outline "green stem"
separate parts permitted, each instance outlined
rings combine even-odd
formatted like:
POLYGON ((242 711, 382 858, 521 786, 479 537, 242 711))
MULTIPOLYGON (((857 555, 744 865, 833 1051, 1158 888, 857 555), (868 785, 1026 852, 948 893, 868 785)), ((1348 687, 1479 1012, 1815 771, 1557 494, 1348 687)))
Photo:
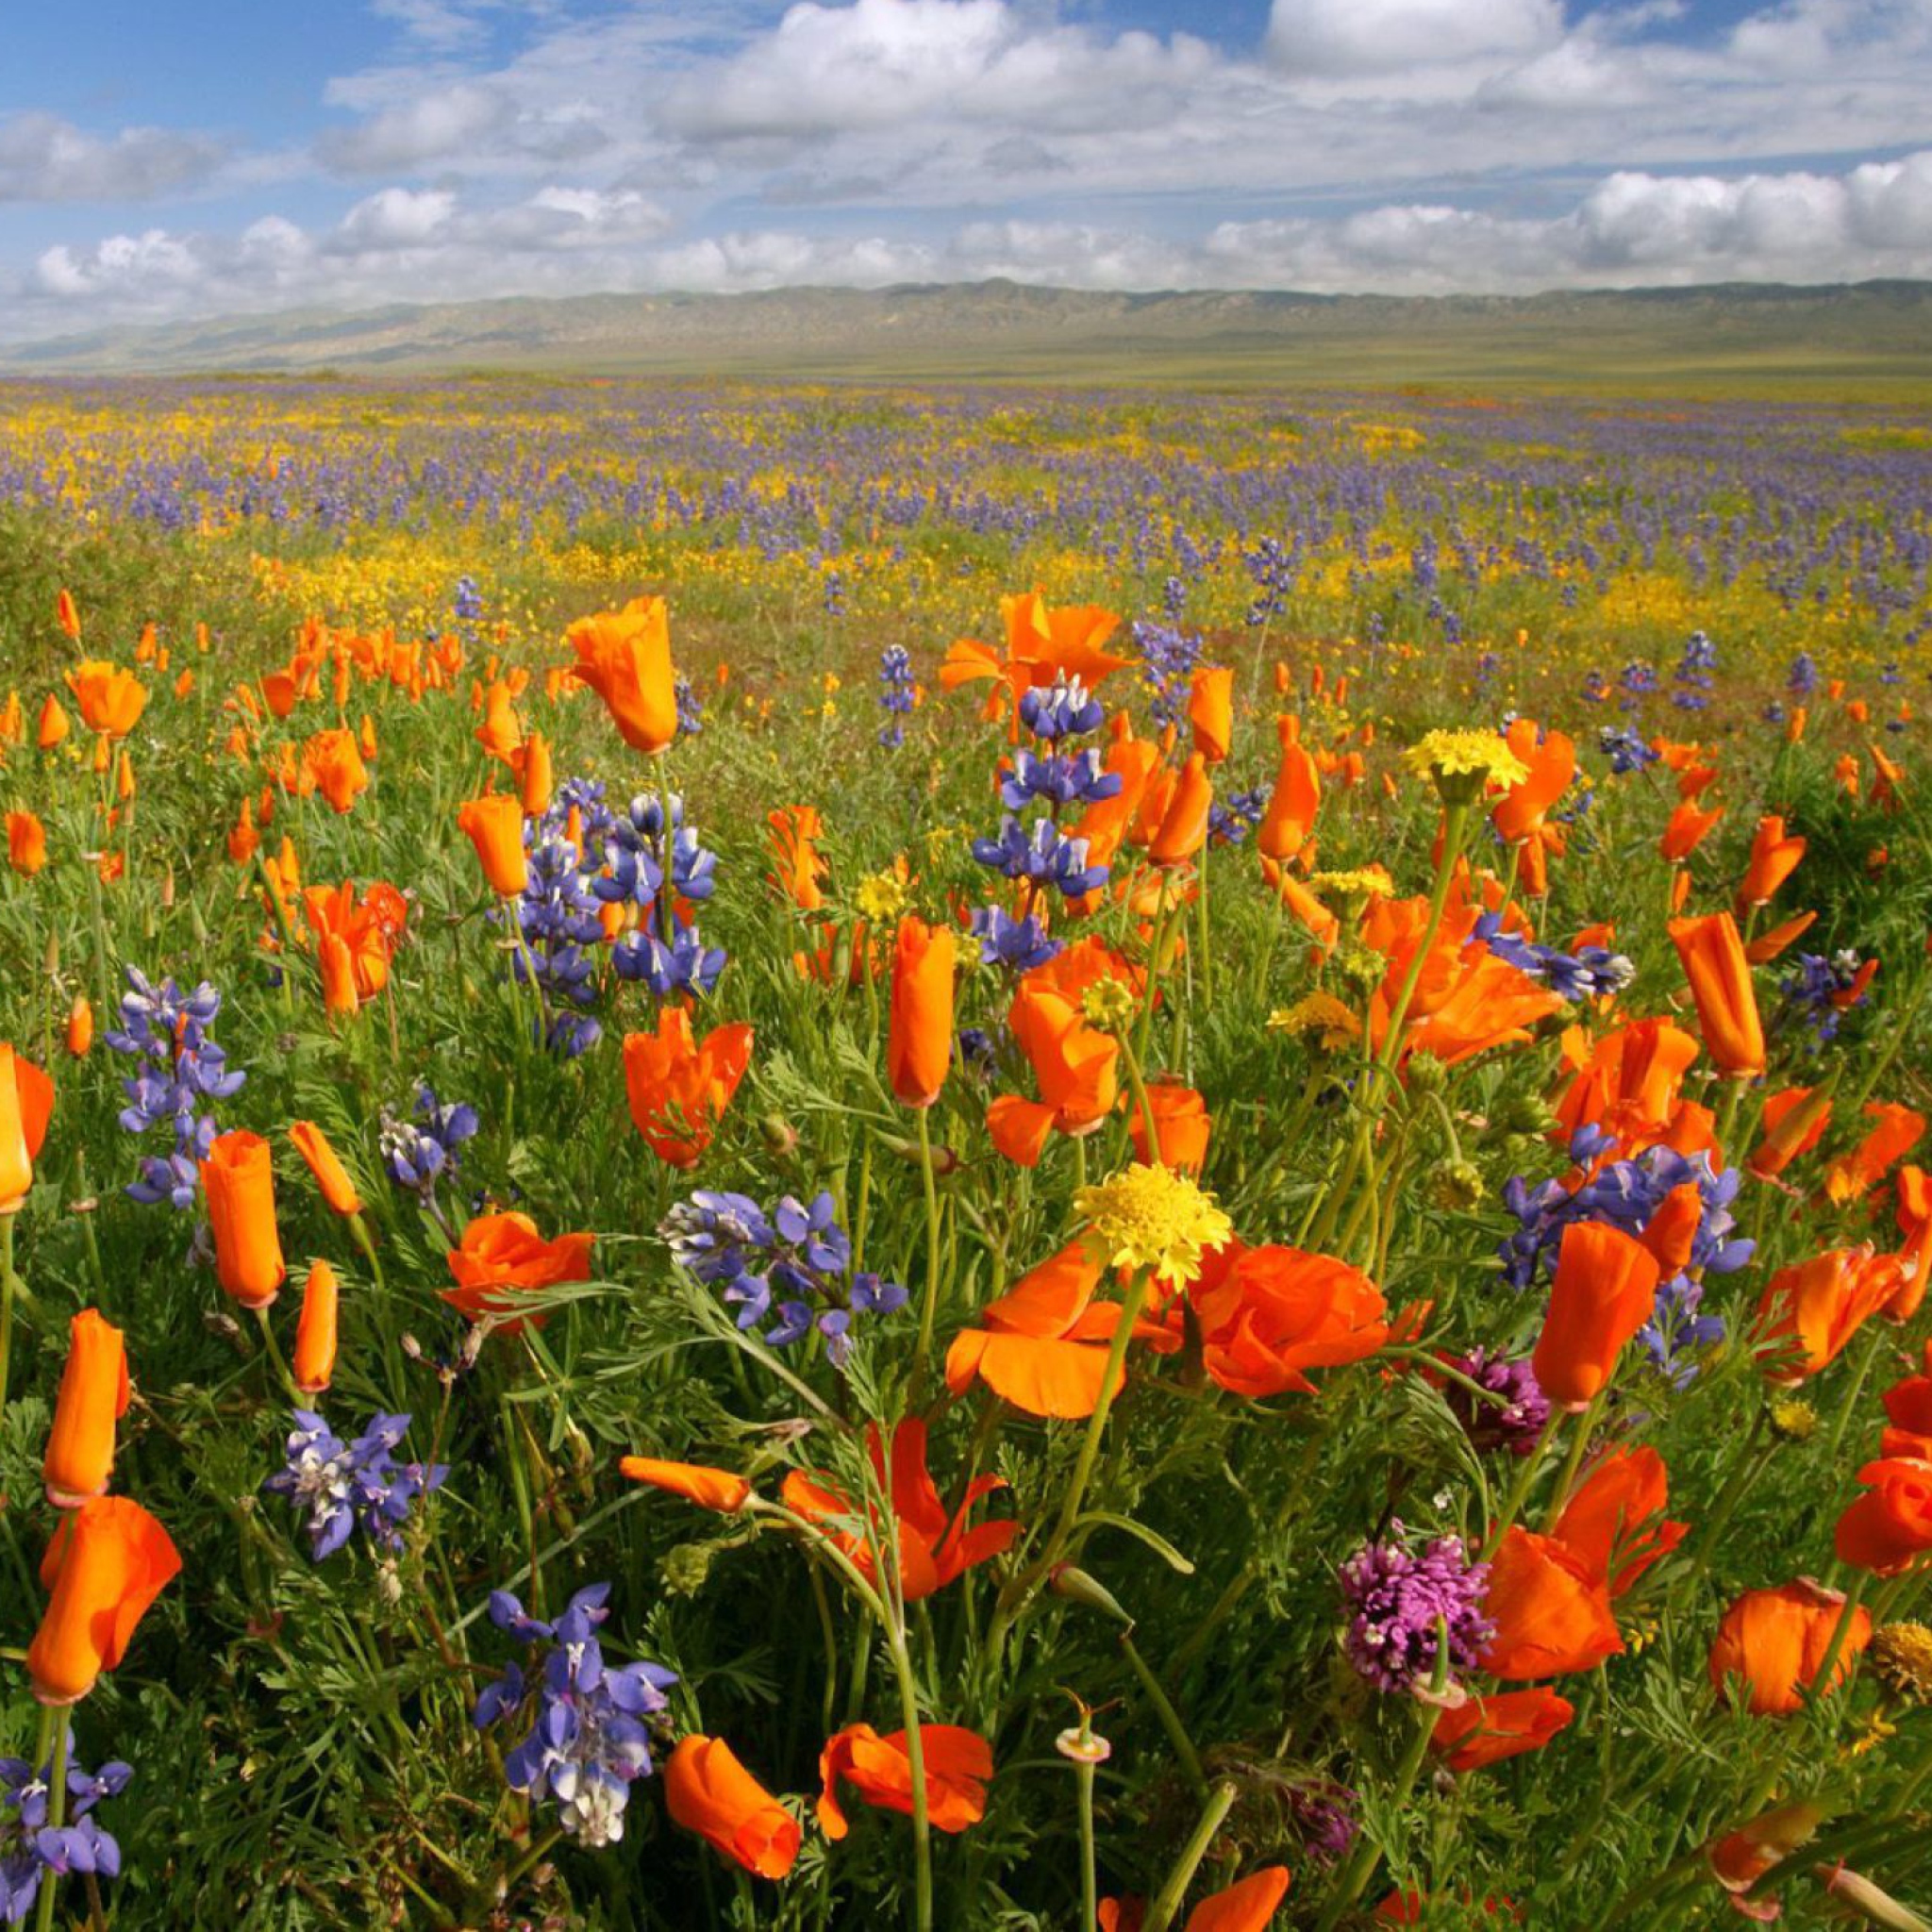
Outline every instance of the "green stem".
POLYGON ((16 1211, 0 1217, 0 1414, 4 1414, 7 1400, 14 1307, 18 1284, 14 1262, 16 1211))
MULTIPOLYGON (((1383 1849, 1365 1829, 1360 1835, 1353 1854, 1338 1878, 1318 1923, 1318 1932, 1326 1932, 1358 1899, 1382 1861, 1383 1849)), ((1435 1704, 1422 1703, 1417 1709, 1414 1736, 1398 1769, 1388 1809, 1392 1817, 1407 1798, 1423 1767, 1440 1713, 1435 1704)), ((1442 1631, 1439 1626, 1437 1676, 1446 1681, 1447 1647, 1442 1631)))
POLYGON ((1082 1909, 1079 1932, 1096 1932, 1098 1902, 1093 1796, 1096 1767, 1093 1762, 1082 1759, 1075 1764, 1080 1846, 1082 1909))
POLYGON ((899 1689, 902 1721, 905 1727, 912 1801, 915 1873, 913 1922, 918 1932, 929 1932, 933 1923, 933 1896, 930 1832, 923 1740, 915 1683, 905 1636, 903 1607, 899 1616, 888 1622, 888 1642, 899 1689))
MULTIPOLYGON (((53 1754, 48 1793, 47 1827, 58 1834, 64 1826, 66 1814, 69 1731, 65 1709, 48 1707, 42 1710, 41 1728, 42 1746, 35 1765, 44 1761, 50 1729, 53 1754)), ((58 1874, 51 1869, 42 1869, 35 1932, 52 1932, 58 1874)))
POLYGON ((929 1125, 929 1108, 920 1108, 916 1112, 926 1223, 927 1249, 925 1280, 917 1349, 912 1374, 915 1400, 924 1388, 928 1369, 934 1332, 941 1267, 939 1200, 929 1125))
POLYGON ((1165 1932, 1175 1917, 1194 1874, 1233 1805, 1238 1790, 1232 1783, 1224 1783, 1214 1789, 1194 1830, 1149 1907, 1143 1925, 1143 1932, 1165 1932))
POLYGON ((1556 1523, 1569 1498, 1607 1398, 1608 1385, 1605 1384, 1578 1418, 1574 1438, 1550 1502, 1545 1520, 1546 1532, 1553 1531, 1556 1523))
POLYGON ((1163 1687, 1132 1641, 1130 1630, 1123 1632, 1120 1639, 1121 1648, 1160 1722, 1185 1774, 1197 1796, 1206 1799, 1209 1791, 1200 1757, 1163 1687))
POLYGON ((297 1389, 275 1337, 267 1305, 258 1305, 252 1311, 258 1324, 266 1356, 285 1391, 298 1407, 307 1400, 297 1389))

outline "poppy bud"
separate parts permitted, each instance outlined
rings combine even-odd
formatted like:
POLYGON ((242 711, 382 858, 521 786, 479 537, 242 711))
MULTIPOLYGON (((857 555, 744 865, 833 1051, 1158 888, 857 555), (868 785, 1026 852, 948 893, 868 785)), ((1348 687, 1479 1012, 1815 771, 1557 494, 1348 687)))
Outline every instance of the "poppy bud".
POLYGON ((122 1333, 93 1309, 83 1309, 71 1319, 69 1354, 60 1383, 43 1462, 43 1478, 50 1502, 58 1508, 75 1508, 107 1490, 114 1457, 116 1422, 125 1412, 130 1391, 122 1333))
POLYGON ((315 1180, 329 1209, 345 1218, 359 1212, 363 1205, 353 1180, 323 1131, 313 1122, 298 1121, 290 1124, 290 1138, 315 1180))
POLYGON ((1213 791, 1201 753, 1191 753, 1174 786, 1164 812, 1148 846, 1149 862, 1158 868, 1177 867, 1199 852, 1206 841, 1213 791))
POLYGON ((1697 1009, 1703 1041, 1714 1062, 1726 1074, 1740 1077, 1762 1074, 1766 1063, 1765 1042, 1750 970, 1735 921, 1727 911, 1697 918, 1672 920, 1668 929, 1685 971, 1697 1009))
POLYGON ((66 1029, 65 1043, 70 1056, 78 1058, 86 1056, 91 1049, 94 1040, 94 1019, 92 1005, 85 994, 76 994, 72 1005, 66 1029))
POLYGON ((0 1043, 0 1216, 19 1211, 33 1182, 33 1163, 42 1143, 53 1104, 53 1084, 38 1067, 17 1055, 10 1044, 0 1043))
POLYGON ((263 1309, 274 1302, 286 1273, 275 1218, 272 1161, 268 1141, 252 1132, 237 1130, 217 1137, 200 1166, 216 1251, 217 1274, 223 1291, 243 1307, 263 1309))
POLYGON ((1231 667, 1206 666, 1196 670, 1191 682, 1188 710, 1194 751, 1209 763, 1219 763, 1227 757, 1232 738, 1232 690, 1234 674, 1231 667))
POLYGON ((8 861, 14 871, 24 877, 34 877, 47 861, 45 826, 35 813, 25 810, 13 810, 7 814, 8 861))
POLYGON ((803 1835, 799 1824, 744 1768, 724 1740, 694 1734, 680 1740, 664 1768, 666 1807, 675 1822, 705 1839, 722 1855, 757 1875, 776 1879, 787 1874, 794 1863, 803 1835))
POLYGON ((678 720, 666 605, 661 596, 635 598, 620 611, 600 613, 571 625, 565 636, 578 657, 571 675, 598 692, 625 741, 649 757, 664 751, 677 736, 678 720))
MULTIPOLYGON (((1783 1586, 1747 1591, 1734 1602, 1722 1618, 1707 1663, 1712 1688, 1724 1696, 1731 1678, 1743 1678, 1748 1689, 1748 1709, 1753 1715, 1786 1716, 1802 1708, 1805 1691, 1817 1676, 1842 1614, 1844 1596, 1803 1578, 1783 1586)), ((1839 1654, 1829 1689, 1843 1681, 1871 1640, 1874 1622, 1862 1607, 1854 1615, 1839 1654)))
POLYGON ((893 1092, 905 1105, 923 1109, 937 1102, 945 1081, 953 1049, 955 942, 950 927, 930 927, 910 913, 899 922, 894 957, 888 1050, 889 1077, 893 1092))
POLYGON ((339 1281, 331 1263, 320 1257, 312 1263, 305 1287, 291 1366, 291 1377, 297 1390, 309 1396, 328 1389, 337 1354, 339 1281))
POLYGON ((1657 1259, 1641 1243, 1607 1224, 1576 1222, 1564 1228, 1547 1313, 1531 1361, 1540 1387, 1552 1402, 1576 1408, 1585 1407, 1612 1377, 1620 1352, 1651 1316, 1659 1271, 1657 1259))

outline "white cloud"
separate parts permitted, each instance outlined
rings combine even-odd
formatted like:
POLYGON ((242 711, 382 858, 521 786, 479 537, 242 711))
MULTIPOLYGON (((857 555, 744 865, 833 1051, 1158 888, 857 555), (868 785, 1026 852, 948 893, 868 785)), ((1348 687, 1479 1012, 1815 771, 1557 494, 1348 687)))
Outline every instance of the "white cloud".
POLYGON ((449 191, 413 191, 393 187, 386 188, 356 204, 342 219, 338 237, 344 250, 418 247, 433 239, 448 224, 457 200, 449 191))
POLYGON ((1291 71, 1320 75, 1364 75, 1434 66, 1485 57, 1518 56, 1555 43, 1562 34, 1563 15, 1559 0, 1273 0, 1267 45, 1273 58, 1291 71))
POLYGON ((110 140, 101 140, 51 114, 27 111, 0 120, 0 203, 140 200, 191 186, 211 174, 223 158, 223 144, 207 136, 151 127, 125 128, 110 140))
POLYGON ((344 173, 383 174, 409 170, 470 149, 502 133, 516 118, 515 107, 501 92, 488 86, 460 82, 390 105, 353 128, 329 132, 318 145, 324 160, 344 173))

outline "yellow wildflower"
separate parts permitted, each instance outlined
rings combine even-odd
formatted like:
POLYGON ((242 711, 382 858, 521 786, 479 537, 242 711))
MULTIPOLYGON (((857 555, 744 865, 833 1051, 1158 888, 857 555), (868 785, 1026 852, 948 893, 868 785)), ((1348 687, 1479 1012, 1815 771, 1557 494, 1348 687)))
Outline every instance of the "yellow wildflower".
POLYGON ((1089 1251, 1104 1267, 1151 1271, 1158 1281, 1170 1288, 1183 1287, 1198 1278, 1204 1252, 1224 1244, 1233 1234, 1232 1223, 1211 1196, 1187 1176, 1162 1165, 1131 1164, 1101 1183, 1076 1191, 1074 1208, 1087 1224, 1089 1251))

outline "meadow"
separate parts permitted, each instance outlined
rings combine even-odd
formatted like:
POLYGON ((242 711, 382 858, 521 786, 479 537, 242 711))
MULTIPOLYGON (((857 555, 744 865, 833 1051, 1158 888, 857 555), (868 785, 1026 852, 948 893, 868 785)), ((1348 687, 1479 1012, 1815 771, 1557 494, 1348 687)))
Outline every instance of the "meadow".
POLYGON ((1932 1912, 1932 1188, 1925 704, 1932 608, 1932 409, 1379 391, 240 379, 0 386, 0 1924, 36 1926, 1181 1929, 1926 1924, 1932 1912))

